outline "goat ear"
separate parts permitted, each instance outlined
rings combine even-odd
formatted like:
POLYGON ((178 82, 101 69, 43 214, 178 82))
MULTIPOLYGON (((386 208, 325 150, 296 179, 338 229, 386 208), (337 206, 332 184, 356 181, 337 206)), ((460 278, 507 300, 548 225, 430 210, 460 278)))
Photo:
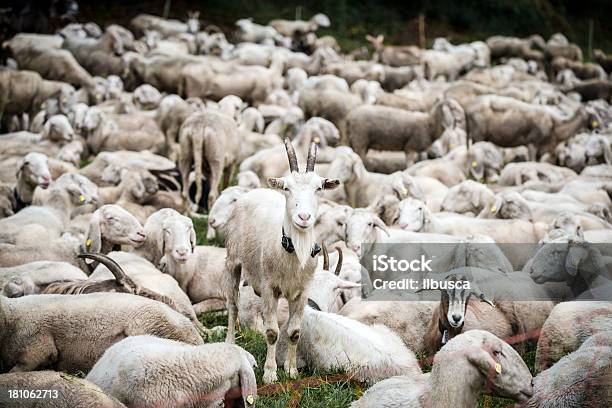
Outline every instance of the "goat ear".
POLYGON ((487 377, 497 370, 498 364, 488 352, 481 348, 471 348, 466 351, 466 356, 469 362, 479 369, 479 371, 487 377))
POLYGON ((326 190, 334 189, 340 185, 340 181, 336 179, 324 179, 322 188, 326 190))
MULTIPOLYGON (((104 222, 102 211, 98 210, 92 215, 89 224, 88 232, 86 237, 85 246, 86 252, 95 253, 99 253, 101 250, 101 223, 104 222)), ((85 259, 86 264, 90 264, 95 261, 91 259, 85 259)))
POLYGON ((567 273, 572 276, 576 276, 578 272, 579 266, 583 258, 586 253, 585 248, 577 242, 573 240, 569 240, 568 245, 568 249, 565 261, 565 268, 567 273))
POLYGON ((270 188, 274 189, 278 189, 282 190, 285 186, 285 182, 283 178, 278 178, 270 177, 266 180, 270 188))

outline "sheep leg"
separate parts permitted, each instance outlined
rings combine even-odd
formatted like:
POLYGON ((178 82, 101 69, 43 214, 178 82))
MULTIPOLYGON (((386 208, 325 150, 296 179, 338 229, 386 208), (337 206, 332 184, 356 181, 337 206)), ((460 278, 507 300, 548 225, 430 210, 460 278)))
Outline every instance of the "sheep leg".
POLYGON ((230 184, 233 176, 234 168, 233 164, 229 164, 231 165, 226 166, 223 171, 223 187, 224 189, 228 187, 229 187, 230 184))
POLYGON ((225 283, 226 285, 225 290, 227 297, 227 301, 226 305, 228 312, 228 325, 226 337, 226 342, 231 343, 235 343, 235 334, 234 332, 238 315, 238 310, 237 306, 239 295, 239 283, 242 270, 241 265, 232 262, 228 256, 226 263, 226 278, 225 283))
POLYGON ((219 194, 219 185, 221 177, 221 173, 223 169, 223 165, 222 161, 216 160, 212 160, 214 161, 209 161, 210 173, 209 181, 210 185, 210 189, 208 199, 208 209, 211 209, 219 194))
POLYGON ((193 305, 194 310, 197 315, 212 311, 224 310, 226 307, 226 302, 222 299, 208 299, 193 305))
POLYGON ((189 142, 187 140, 181 142, 180 150, 179 153, 178 168, 182 178, 182 194, 185 199, 188 200, 189 194, 189 176, 191 163, 191 159, 189 142))
POLYGON ((276 347, 279 333, 279 328, 277 318, 278 295, 271 287, 266 287, 262 290, 263 312, 263 320, 267 346, 266 361, 265 359, 263 381, 267 384, 277 381, 276 347))
POLYGON ((300 335, 301 322, 303 315, 306 300, 303 292, 296 298, 288 302, 289 304, 289 318, 287 328, 288 341, 286 359, 284 363, 284 369, 292 379, 298 378, 297 359, 297 348, 300 335))
POLYGON ((195 201, 196 206, 199 205, 203 192, 202 180, 203 174, 204 147, 204 141, 203 137, 199 135, 195 135, 193 141, 194 166, 196 189, 195 201))

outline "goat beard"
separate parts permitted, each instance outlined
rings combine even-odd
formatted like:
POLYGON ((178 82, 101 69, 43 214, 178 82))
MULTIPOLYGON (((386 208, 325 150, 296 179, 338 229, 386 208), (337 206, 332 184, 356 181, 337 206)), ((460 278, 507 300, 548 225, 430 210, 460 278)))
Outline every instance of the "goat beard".
POLYGON ((297 258, 301 267, 304 268, 311 255, 312 249, 315 243, 314 228, 302 229, 295 227, 291 221, 289 221, 289 231, 286 231, 287 235, 291 238, 297 258))

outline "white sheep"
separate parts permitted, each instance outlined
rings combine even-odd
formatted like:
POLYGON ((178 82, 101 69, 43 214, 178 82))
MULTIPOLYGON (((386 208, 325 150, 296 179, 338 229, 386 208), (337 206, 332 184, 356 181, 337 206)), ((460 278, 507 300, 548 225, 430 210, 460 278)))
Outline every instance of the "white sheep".
POLYGON ((471 330, 460 335, 449 341, 435 356, 431 374, 414 377, 400 376, 379 382, 371 388, 358 400, 350 406, 354 408, 371 408, 384 406, 395 407, 434 407, 447 408, 459 406, 464 407, 475 407, 487 384, 487 393, 510 398, 520 402, 526 402, 533 394, 532 377, 525 363, 517 352, 509 345, 489 332, 478 330, 471 330))
POLYGON ((164 304, 156 301, 128 294, 97 293, 93 294, 68 296, 60 295, 31 295, 11 300, 0 295, 0 320, 7 328, 0 333, 0 337, 5 345, 0 352, 0 360, 3 366, 14 372, 35 370, 53 364, 60 370, 73 371, 88 371, 108 346, 124 337, 147 334, 160 336, 192 344, 201 344, 202 340, 190 321, 164 304), (8 343, 5 339, 12 339, 8 343))
POLYGON ((318 253, 314 233, 314 226, 317 208, 317 197, 322 190, 336 188, 340 182, 318 176, 314 171, 316 156, 316 145, 313 141, 310 146, 305 173, 299 173, 297 157, 289 138, 285 141, 291 174, 281 178, 271 178, 267 181, 271 187, 282 192, 263 189, 256 189, 240 197, 231 214, 227 229, 227 246, 228 310, 229 314, 227 341, 233 342, 237 310, 238 291, 241 272, 257 294, 261 294, 264 304, 264 323, 266 327, 267 354, 264 369, 264 383, 276 382, 276 347, 279 331, 276 315, 276 308, 280 295, 289 301, 290 318, 286 329, 289 340, 285 369, 292 378, 297 377, 297 345, 300 335, 300 325, 306 300, 304 290, 314 273, 316 265, 314 257, 318 253))
POLYGON ((85 378, 93 383, 128 406, 180 406, 216 407, 221 402, 231 405, 237 400, 243 402, 245 407, 255 406, 257 387, 253 368, 256 364, 254 357, 246 351, 235 345, 220 343, 193 345, 151 336, 134 336, 120 341, 108 348, 85 378))

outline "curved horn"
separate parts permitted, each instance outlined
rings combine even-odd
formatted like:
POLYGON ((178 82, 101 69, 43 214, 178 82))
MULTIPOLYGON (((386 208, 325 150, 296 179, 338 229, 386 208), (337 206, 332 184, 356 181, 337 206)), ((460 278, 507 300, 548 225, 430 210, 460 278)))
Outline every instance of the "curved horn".
POLYGON ((298 164, 296 154, 293 146, 289 138, 287 137, 284 141, 289 163, 290 168, 290 172, 299 172, 298 164))
POLYGON ((306 170, 306 172, 313 172, 314 170, 316 158, 317 148, 317 144, 313 141, 315 140, 311 140, 308 155, 306 170))
POLYGON ((338 261, 334 272, 337 277, 340 273, 342 268, 343 259, 343 255, 342 251, 340 247, 335 247, 338 253, 338 261))
POLYGON ((133 281, 128 277, 117 262, 108 256, 104 254, 98 253, 85 253, 76 255, 80 258, 85 259, 91 259, 100 263, 107 267, 113 275, 118 283, 122 285, 122 286, 133 287, 135 286, 133 281))
POLYGON ((323 263, 323 270, 329 271, 329 257, 327 249, 325 244, 323 242, 322 244, 323 263))

